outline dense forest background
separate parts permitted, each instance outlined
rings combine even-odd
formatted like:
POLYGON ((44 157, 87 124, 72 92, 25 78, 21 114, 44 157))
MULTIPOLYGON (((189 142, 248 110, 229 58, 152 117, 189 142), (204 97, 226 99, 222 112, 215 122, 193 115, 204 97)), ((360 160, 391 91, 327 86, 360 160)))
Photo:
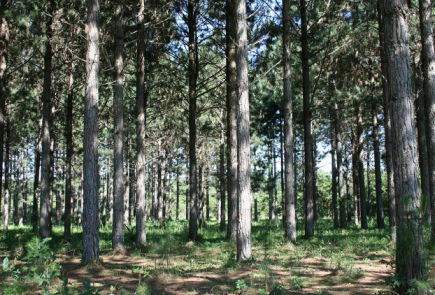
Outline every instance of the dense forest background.
POLYGON ((5 249, 10 246, 11 232, 16 231, 46 238, 79 239, 82 264, 100 260, 100 251, 111 238, 111 248, 121 250, 150 245, 154 241, 169 239, 169 232, 157 238, 152 231, 180 230, 183 238, 196 242, 204 241, 209 233, 217 232, 232 245, 238 262, 252 262, 257 237, 252 240, 251 231, 274 232, 294 246, 324 237, 326 227, 344 234, 348 228, 364 238, 364 231, 382 233, 394 253, 395 289, 398 293, 429 294, 435 221, 435 77, 431 1, 378 0, 366 1, 150 0, 128 1, 0 0, 0 179, 0 209, 5 249), (103 237, 108 230, 112 237, 103 237))

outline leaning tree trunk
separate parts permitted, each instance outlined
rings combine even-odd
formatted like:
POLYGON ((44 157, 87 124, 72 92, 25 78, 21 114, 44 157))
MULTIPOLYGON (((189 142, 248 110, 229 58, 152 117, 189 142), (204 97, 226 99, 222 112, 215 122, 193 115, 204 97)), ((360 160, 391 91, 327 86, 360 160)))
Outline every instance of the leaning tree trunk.
POLYGON ((196 40, 197 22, 196 0, 188 0, 188 10, 189 60, 189 164, 189 177, 190 181, 189 185, 190 201, 189 240, 196 241, 198 229, 197 218, 197 176, 196 172, 197 168, 196 147, 196 129, 197 106, 196 107, 197 95, 196 91, 198 72, 196 40))
POLYGON ((420 27, 422 39, 422 61, 423 81, 424 103, 424 107, 426 115, 426 123, 427 145, 429 164, 429 187, 430 193, 429 200, 431 211, 431 219, 432 237, 435 238, 435 65, 434 67, 435 57, 433 36, 432 9, 431 0, 419 0, 420 12, 420 27))
POLYGON ((379 138, 379 128, 378 121, 376 104, 373 104, 372 108, 373 124, 373 144, 374 148, 375 170, 375 183, 377 210, 377 224, 378 228, 382 229, 385 227, 384 220, 384 216, 382 198, 382 186, 381 163, 380 147, 379 138))
POLYGON ((308 32, 307 15, 306 11, 307 7, 306 0, 300 0, 301 28, 301 41, 302 49, 301 53, 303 77, 303 114, 304 136, 305 160, 305 183, 304 185, 306 210, 305 219, 305 236, 308 238, 314 236, 314 174, 313 151, 312 122, 312 115, 310 91, 310 76, 309 72, 310 68, 309 63, 308 32))
POLYGON ((49 198, 50 192, 50 166, 51 125, 51 85, 52 81, 51 77, 52 67, 52 51, 51 40, 53 36, 53 28, 52 30, 54 6, 55 6, 54 0, 48 2, 48 16, 46 27, 46 32, 47 40, 45 45, 44 66, 44 72, 43 93, 42 97, 43 105, 42 143, 42 156, 41 179, 40 211, 39 225, 40 225, 39 231, 41 238, 46 238, 51 235, 50 217, 50 202, 49 198))
POLYGON ((388 91, 391 97, 390 102, 392 139, 394 143, 392 149, 395 186, 395 194, 398 201, 398 222, 396 248, 396 276, 405 281, 399 293, 406 293, 411 287, 411 280, 423 280, 425 266, 424 261, 423 240, 421 218, 418 158, 413 100, 411 85, 411 75, 408 42, 408 2, 403 0, 385 0, 382 10, 384 23, 385 54, 388 61, 388 67, 385 75, 388 82, 388 91))
POLYGON ((145 191, 145 175, 146 171, 145 146, 144 139, 145 141, 145 109, 146 105, 145 98, 145 60, 144 56, 145 44, 144 40, 145 36, 144 29, 144 14, 145 4, 144 0, 140 0, 140 6, 138 14, 138 35, 137 58, 137 80, 136 95, 137 117, 136 125, 137 137, 137 163, 136 167, 137 175, 137 188, 136 211, 136 243, 143 246, 146 242, 146 224, 145 191))
POLYGON ((283 76, 284 96, 283 98, 284 102, 284 155, 285 159, 284 164, 284 178, 285 210, 283 210, 284 217, 285 235, 286 239, 294 243, 296 242, 296 215, 294 181, 293 160, 294 138, 292 125, 293 125, 292 91, 291 84, 291 62, 290 39, 290 0, 283 0, 283 50, 284 72, 283 76))
POLYGON ((248 69, 248 42, 246 12, 246 0, 235 0, 234 5, 236 13, 236 35, 235 42, 238 44, 236 52, 237 68, 237 95, 238 99, 237 118, 237 153, 238 165, 237 169, 238 213, 237 244, 237 261, 242 262, 249 260, 252 256, 252 245, 251 232, 252 212, 251 208, 252 202, 251 192, 250 161, 250 129, 249 106, 249 92, 248 69))
POLYGON ((227 239, 235 239, 237 232, 237 147, 237 118, 236 114, 237 110, 237 92, 236 79, 237 75, 236 70, 237 66, 236 59, 236 42, 235 44, 236 31, 235 0, 226 0, 226 51, 227 56, 226 73, 227 91, 226 95, 227 113, 227 167, 228 171, 227 182, 228 206, 228 226, 227 239))
POLYGON ((99 259, 99 182, 98 157, 98 122, 99 74, 99 0, 88 0, 87 39, 86 71, 87 75, 85 96, 84 131, 83 173, 83 244, 82 263, 85 264, 99 259))
POLYGON ((123 119, 123 59, 124 35, 123 12, 123 5, 118 5, 116 9, 116 16, 117 20, 116 24, 115 41, 115 75, 114 98, 114 115, 115 119, 114 130, 114 176, 113 183, 114 187, 113 192, 114 203, 113 214, 112 243, 112 249, 124 249, 124 185, 123 166, 124 162, 123 155, 124 144, 123 139, 123 130, 124 126, 123 119))
POLYGON ((5 117, 6 95, 6 80, 5 75, 7 67, 7 51, 9 40, 9 28, 8 21, 6 16, 6 12, 8 4, 8 0, 2 0, 0 3, 0 68, 0 148, 0 214, 1 212, 2 187, 3 171, 3 151, 4 137, 5 117))

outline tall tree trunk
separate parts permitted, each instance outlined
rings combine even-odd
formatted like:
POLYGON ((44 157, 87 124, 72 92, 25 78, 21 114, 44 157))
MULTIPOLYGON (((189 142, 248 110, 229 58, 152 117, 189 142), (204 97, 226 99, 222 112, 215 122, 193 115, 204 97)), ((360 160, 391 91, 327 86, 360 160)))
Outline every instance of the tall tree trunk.
POLYGON ((200 159, 199 170, 198 175, 199 173, 199 227, 202 228, 205 226, 205 215, 204 211, 205 199, 205 185, 204 172, 205 168, 203 163, 201 163, 201 157, 200 159))
POLYGON ((283 123, 281 124, 280 125, 280 173, 281 195, 281 199, 282 217, 282 221, 284 228, 285 226, 285 216, 286 212, 285 197, 285 191, 284 184, 285 186, 284 175, 284 123, 283 123))
POLYGON ((168 190, 168 211, 167 209, 168 214, 167 215, 169 220, 172 220, 172 207, 173 203, 172 190, 172 170, 171 172, 172 164, 172 158, 169 154, 168 157, 169 157, 168 162, 168 169, 167 167, 168 175, 168 186, 167 184, 168 190))
POLYGON ((35 147, 35 168, 34 173, 33 194, 32 215, 32 223, 33 231, 36 235, 37 232, 38 226, 38 192, 40 173, 41 151, 41 141, 39 136, 35 147))
POLYGON ((397 222, 396 203, 395 193, 394 184, 395 186, 393 171, 392 144, 391 125, 391 118, 389 102, 389 97, 390 95, 386 79, 386 75, 388 68, 388 60, 386 55, 386 51, 384 37, 384 17, 383 12, 384 0, 378 0, 377 2, 379 35, 380 45, 382 77, 383 101, 384 117, 386 161, 387 181, 389 208, 389 224, 391 231, 393 240, 396 240, 396 227, 397 222))
MULTIPOLYGON (((220 136, 219 157, 220 162, 219 165, 219 179, 220 189, 218 199, 218 205, 217 210, 218 220, 220 223, 220 230, 225 232, 226 224, 225 203, 226 205, 225 199, 226 195, 225 192, 226 188, 225 175, 225 132, 224 113, 224 109, 222 105, 220 112, 221 112, 221 132, 220 136)), ((229 181, 229 177, 228 179, 227 181, 229 181)))
POLYGON ((430 193, 429 200, 431 211, 431 218, 432 238, 435 238, 435 65, 434 67, 435 58, 433 34, 432 11, 432 5, 431 0, 419 0, 420 12, 420 27, 422 39, 422 67, 423 75, 424 105, 426 116, 427 149, 429 161, 429 173, 430 177, 429 181, 430 187, 430 193))
POLYGON ((360 198, 361 214, 361 229, 368 229, 367 217, 366 204, 366 197, 364 175, 364 167, 363 150, 364 146, 363 127, 363 107, 361 101, 357 107, 357 133, 358 167, 358 178, 360 198))
POLYGON ((311 121, 312 117, 310 90, 310 75, 308 39, 307 5, 305 0, 300 0, 301 28, 301 41, 302 49, 301 53, 303 76, 303 114, 304 136, 305 162, 305 181, 304 186, 306 210, 305 219, 305 235, 308 239, 314 235, 314 176, 313 149, 313 142, 311 121))
POLYGON ((238 142, 237 137, 237 89, 236 80, 237 76, 236 47, 236 25, 235 4, 235 0, 226 0, 226 50, 227 60, 226 69, 226 79, 227 91, 226 95, 227 113, 227 164, 228 174, 227 178, 228 210, 228 224, 227 239, 236 239, 237 231, 237 210, 238 206, 237 199, 237 146, 238 142))
POLYGON ((159 183, 159 169, 159 164, 158 164, 160 160, 158 157, 156 162, 155 160, 153 163, 153 184, 154 188, 153 195, 153 217, 154 221, 157 221, 158 219, 158 214, 159 194, 159 188, 160 190, 159 183))
POLYGON ((366 156, 366 163, 367 187, 367 197, 366 208, 368 219, 371 220, 372 216, 372 212, 371 189, 371 179, 370 164, 371 152, 369 143, 368 139, 368 135, 366 145, 367 145, 366 156))
POLYGON ((87 37, 86 74, 87 72, 85 99, 84 130, 83 176, 83 244, 82 263, 87 264, 92 261, 98 260, 99 256, 99 180, 98 157, 98 111, 99 89, 99 16, 99 0, 88 0, 87 37))
POLYGON ((207 170, 205 175, 206 179, 205 180, 206 200, 206 221, 210 221, 210 210, 209 193, 209 174, 207 170))
MULTIPOLYGON (((269 203, 269 220, 274 220, 275 218, 274 187, 274 183, 273 156, 273 150, 272 146, 273 144, 272 140, 270 140, 268 146, 268 164, 269 168, 268 175, 268 183, 269 203)), ((269 140, 272 136, 272 132, 271 131, 272 129, 270 124, 269 127, 269 140)))
POLYGON ((196 104, 197 98, 196 88, 197 84, 198 73, 196 40, 197 26, 197 13, 196 0, 188 0, 188 10, 189 60, 189 164, 189 175, 190 209, 189 232, 189 240, 196 241, 198 228, 197 219, 197 204, 198 200, 197 191, 197 176, 196 172, 197 168, 196 147, 196 126, 197 108, 196 104))
POLYGON ((398 222, 396 248, 396 277, 406 280, 399 293, 404 293, 411 288, 411 280, 422 280, 425 266, 424 262, 423 239, 420 216, 420 197, 418 160, 412 91, 411 87, 410 62, 408 43, 408 2, 403 0, 385 0, 383 9, 385 52, 388 62, 386 76, 388 83, 388 91, 391 96, 390 102, 392 139, 394 143, 392 149, 395 186, 395 191, 398 207, 398 222))
MULTIPOLYGON (((274 219, 277 223, 278 219, 278 207, 277 188, 277 175, 276 160, 277 158, 276 153, 276 149, 274 141, 274 137, 271 144, 272 148, 272 161, 273 165, 272 169, 273 195, 273 203, 274 219)), ((275 136, 274 131, 273 133, 273 137, 275 136)))
POLYGON ((238 46, 236 51, 237 71, 237 95, 238 99, 237 118, 237 157, 238 161, 237 172, 238 211, 237 248, 237 259, 240 263, 249 260, 252 256, 252 243, 251 234, 252 212, 251 182, 250 171, 250 128, 249 105, 248 57, 248 42, 246 12, 246 0, 235 0, 236 24, 236 36, 235 41, 238 46))
POLYGON ((382 229, 385 227, 384 220, 384 215, 382 197, 382 186, 381 163, 380 147, 379 138, 379 128, 378 121, 376 104, 372 105, 373 139, 374 154, 375 164, 375 178, 377 211, 377 224, 378 228, 382 229))
POLYGON ((177 160, 177 168, 176 183, 176 187, 177 191, 176 196, 176 220, 179 220, 179 205, 180 187, 180 179, 179 181, 180 173, 180 166, 179 157, 177 160))
POLYGON ((293 101, 292 97, 291 62, 290 39, 290 0, 283 0, 283 59, 284 63, 283 68, 283 82, 284 94, 283 98, 284 106, 284 155, 285 159, 284 164, 281 169, 284 169, 284 189, 285 209, 283 213, 284 217, 285 235, 286 239, 294 243, 296 242, 296 198, 294 189, 295 185, 294 174, 297 171, 293 171, 294 144, 293 123, 293 109, 292 105, 293 101))
POLYGON ((145 57, 144 59, 145 43, 144 39, 145 37, 144 26, 145 0, 140 0, 139 4, 140 4, 138 15, 138 34, 137 57, 137 78, 136 95, 137 117, 136 125, 137 133, 137 161, 136 168, 137 178, 136 221, 136 243, 143 246, 146 242, 146 229, 145 186, 146 161, 145 156, 145 120, 146 115, 145 86, 145 57))
POLYGON ((336 142, 337 160, 337 172, 338 194, 339 211, 340 215, 339 219, 340 221, 340 228, 347 228, 346 219, 346 206, 345 208, 346 203, 345 198, 346 200, 346 195, 344 182, 343 161, 343 152, 342 133, 342 129, 341 114, 338 107, 337 103, 335 103, 334 108, 336 111, 335 118, 336 122, 335 129, 336 142))
POLYGON ((124 160, 123 153, 124 145, 123 130, 124 126, 123 119, 123 60, 124 38, 124 32, 123 15, 124 9, 122 5, 118 5, 116 8, 116 20, 115 45, 115 75, 114 98, 114 115, 115 119, 114 128, 114 175, 113 184, 114 188, 113 192, 114 200, 112 237, 112 249, 124 249, 124 181, 123 170, 124 160))
POLYGON ((164 193, 163 191, 164 189, 162 177, 162 169, 163 157, 161 149, 161 145, 159 142, 158 147, 158 154, 157 175, 157 185, 158 189, 157 208, 157 218, 159 226, 159 227, 163 227, 164 217, 163 212, 164 208, 164 199, 163 195, 164 193))
POLYGON ((1 213, 1 201, 3 194, 2 189, 3 183, 3 155, 4 135, 5 119, 6 97, 6 79, 5 75, 7 67, 8 46, 9 42, 9 27, 8 20, 6 14, 8 6, 8 0, 2 0, 0 3, 0 69, 0 215, 1 213))
MULTIPOLYGON (((358 163, 359 165, 358 156, 358 151, 357 136, 356 127, 354 126, 353 125, 351 138, 352 150, 352 174, 353 192, 354 214, 354 223, 355 225, 359 225, 359 207, 358 203, 359 197, 359 174, 358 163)), ((357 117, 356 115, 355 120, 357 117)))
MULTIPOLYGON (((418 142, 420 174, 421 178, 421 186, 422 192, 425 196, 430 197, 430 179, 429 170, 428 147, 426 127, 426 117, 424 103, 424 99, 423 82, 421 68, 417 63, 416 53, 414 56, 413 65, 415 89, 415 104, 417 113, 416 114, 416 124, 418 136, 418 142)), ((428 216, 430 220, 430 210, 428 216)), ((430 206, 430 203, 427 204, 430 206)))
MULTIPOLYGON (((337 149, 336 140, 336 122, 334 117, 331 121, 330 131, 331 135, 331 153, 332 175, 332 214, 334 226, 334 228, 339 228, 339 221, 337 205, 337 178, 336 155, 336 147, 337 149)), ((333 117, 333 115, 330 116, 333 117)))
POLYGON ((61 186, 62 176, 62 168, 60 164, 61 155, 58 149, 56 153, 57 155, 58 161, 56 167, 56 175, 57 181, 56 188, 57 186, 56 193, 56 225, 59 226, 61 225, 62 209, 62 196, 61 194, 62 190, 61 186))
POLYGON ((8 231, 9 217, 10 196, 9 185, 9 181, 10 175, 9 171, 10 157, 10 142, 11 138, 10 137, 10 113, 8 112, 6 120, 6 151, 4 163, 5 167, 5 171, 4 192, 4 210, 3 215, 4 213, 4 218, 3 223, 5 232, 8 231))
POLYGON ((53 16, 55 3, 54 0, 50 0, 48 3, 48 12, 46 28, 46 32, 47 40, 45 45, 44 66, 44 76, 42 100, 43 102, 43 114, 42 137, 42 160, 41 175, 40 216, 39 222, 40 226, 39 230, 41 238, 46 238, 51 235, 50 217, 50 202, 49 198, 50 192, 50 155, 51 133, 50 135, 51 127, 51 85, 52 81, 51 77, 52 67, 52 51, 51 40, 53 36, 53 31, 52 27, 54 14, 53 16))

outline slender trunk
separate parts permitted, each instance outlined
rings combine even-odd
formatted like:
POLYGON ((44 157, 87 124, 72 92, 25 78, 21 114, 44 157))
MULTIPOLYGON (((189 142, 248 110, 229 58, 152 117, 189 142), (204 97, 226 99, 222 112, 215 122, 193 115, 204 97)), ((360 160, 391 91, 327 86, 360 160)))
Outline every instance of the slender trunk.
POLYGON ((168 163, 168 170, 167 168, 168 174, 168 189, 169 193, 168 200, 168 213, 167 215, 169 220, 172 220, 172 207, 173 203, 172 190, 172 173, 171 169, 172 165, 172 158, 173 157, 169 156, 168 163))
POLYGON ((252 212, 251 182, 250 171, 250 128, 249 105, 248 57, 248 40, 246 14, 246 0, 235 0, 236 24, 236 36, 235 41, 238 46, 236 51, 237 71, 237 96, 238 100, 237 117, 237 157, 238 161, 237 174, 238 210, 237 249, 237 259, 240 263, 249 260, 252 256, 252 243, 251 234, 252 212))
POLYGON ((190 209, 189 232, 189 240, 196 241, 198 229, 197 216, 197 176, 196 172, 197 168, 196 147, 196 126, 197 108, 196 104, 197 98, 196 90, 198 73, 197 60, 196 36, 197 28, 197 21, 196 0, 188 0, 188 11, 189 59, 189 164, 189 175, 190 209))
POLYGON ((163 205, 164 207, 163 201, 164 203, 163 196, 163 192, 164 186, 163 188, 162 171, 162 166, 163 158, 161 149, 161 145, 159 142, 158 149, 158 153, 157 174, 157 185, 158 189, 157 206, 157 218, 159 226, 160 227, 164 226, 163 225, 163 217, 164 219, 163 212, 163 205))
POLYGON ((314 236, 314 179, 313 146, 312 129, 311 123, 312 115, 310 91, 310 75, 308 39, 308 28, 306 11, 307 9, 307 5, 305 0, 300 0, 301 28, 301 41, 302 49, 301 53, 303 76, 303 114, 304 136, 305 160, 305 182, 304 186, 306 210, 305 219, 305 236, 308 238, 314 236))
POLYGON ((136 95, 137 117, 136 125, 137 133, 137 162, 136 166, 137 180, 136 219, 136 243, 143 246, 146 242, 146 224, 145 191, 145 175, 146 171, 145 146, 145 118, 146 114, 145 87, 145 60, 144 56, 145 46, 144 38, 145 38, 144 26, 145 0, 140 0, 140 6, 138 14, 138 34, 137 57, 137 78, 136 95))
POLYGON ((123 170, 124 160, 123 153, 124 145, 123 130, 124 126, 123 119, 123 60, 124 38, 123 9, 124 9, 122 5, 118 5, 116 9, 116 23, 115 42, 116 46, 115 51, 115 75, 114 98, 114 115, 115 119, 114 128, 114 177, 113 181, 114 191, 113 195, 114 199, 112 238, 112 249, 120 249, 124 248, 124 181, 123 170))
POLYGON ((285 159, 283 168, 281 169, 285 171, 285 176, 283 180, 285 184, 284 189, 285 209, 283 213, 284 217, 285 235, 286 239, 294 243, 296 242, 296 197, 294 188, 296 184, 294 177, 296 174, 293 163, 293 159, 296 154, 293 153, 294 147, 293 120, 292 95, 291 74, 292 76, 291 67, 290 34, 290 0, 283 0, 283 59, 284 63, 283 70, 283 80, 284 94, 283 98, 284 106, 284 155, 285 159))
MULTIPOLYGON (((201 228, 205 226, 205 215, 204 211, 205 199, 205 187, 204 172, 205 168, 203 163, 200 163, 199 168, 199 173, 198 171, 199 177, 199 227, 201 228)), ((201 162, 201 157, 200 160, 201 162)))
POLYGON ((210 173, 206 172, 206 184, 205 182, 206 190, 206 221, 210 221, 210 211, 209 194, 209 174, 210 173))
POLYGON ((334 228, 339 228, 339 221, 337 205, 337 178, 336 155, 336 147, 337 149, 336 142, 336 122, 334 117, 331 121, 330 131, 331 135, 331 153, 332 175, 332 214, 334 226, 334 228))
MULTIPOLYGON (((391 127, 393 144, 392 149, 395 189, 398 207, 398 222, 396 248, 396 277, 405 280, 399 293, 406 293, 411 287, 411 280, 423 280, 425 265, 424 261, 423 238, 421 220, 418 157, 412 90, 411 85, 411 75, 408 42, 408 5, 407 1, 391 0, 385 0, 383 9, 385 52, 388 62, 386 76, 388 83, 388 91, 390 95, 391 127)), ((431 8, 428 12, 430 17, 431 8)))
POLYGON ((227 113, 227 167, 228 171, 227 182, 228 206, 228 224, 227 239, 236 239, 237 231, 237 210, 238 206, 237 199, 237 173, 238 167, 237 152, 237 146, 238 142, 237 137, 237 89, 236 80, 237 76, 236 47, 236 25, 235 4, 235 0, 226 0, 226 53, 227 57, 226 72, 227 91, 226 95, 227 113))
POLYGON ((280 174, 281 194, 281 198, 282 218, 282 223, 285 228, 285 217, 286 213, 285 196, 285 191, 284 184, 285 186, 284 177, 284 128, 284 123, 280 124, 280 174))
MULTIPOLYGON (((417 111, 416 116, 416 124, 418 136, 419 163, 420 169, 422 194, 430 198, 430 179, 429 170, 428 147, 426 127, 426 122, 424 102, 424 96, 422 76, 421 67, 417 63, 415 53, 413 65, 415 89, 415 106, 417 111)), ((428 216, 430 219, 430 210, 428 216)))
POLYGON ((154 169, 153 178, 153 184, 154 188, 153 195, 153 217, 154 221, 157 221, 158 219, 158 214, 159 194, 159 189, 160 191, 159 182, 160 184, 159 177, 159 169, 159 163, 160 159, 158 157, 156 162, 155 160, 153 163, 153 171, 154 169))
MULTIPOLYGON (((7 114, 6 123, 6 151, 4 163, 5 167, 5 171, 4 192, 4 210, 3 215, 4 213, 4 218, 3 223, 5 232, 8 231, 9 217, 10 196, 9 185, 9 181, 10 173, 9 175, 10 155, 10 121, 10 113, 7 114)), ((6 112, 6 107, 5 110, 6 112)))
POLYGON ((176 220, 179 220, 179 205, 180 187, 180 180, 179 182, 180 171, 179 167, 180 163, 181 162, 177 161, 177 167, 176 184, 177 191, 176 198, 176 220))
POLYGON ((394 180, 393 169, 392 147, 391 122, 389 99, 390 95, 386 77, 388 68, 388 60, 386 55, 386 51, 384 37, 384 17, 383 12, 384 0, 378 0, 377 4, 378 16, 378 25, 379 31, 380 49, 382 76, 383 99, 385 138, 386 161, 387 181, 389 208, 389 224, 392 234, 393 241, 396 237, 396 226, 397 222, 395 190, 394 188, 395 184, 394 180))
POLYGON ((87 44, 86 67, 87 77, 85 99, 84 130, 83 176, 83 200, 82 204, 83 208, 83 244, 82 263, 87 264, 90 262, 98 260, 99 256, 99 182, 98 155, 98 127, 99 71, 99 0, 88 0, 87 35, 88 44, 87 44))
POLYGON ((379 138, 379 128, 378 121, 376 104, 373 104, 372 108, 372 112, 373 120, 372 118, 373 126, 373 145, 374 149, 375 169, 375 178, 377 211, 377 224, 378 228, 383 229, 385 226, 384 221, 384 217, 382 197, 382 186, 381 163, 380 147, 379 138))
POLYGON ((435 69, 434 65, 435 61, 434 43, 433 36, 432 9, 432 5, 431 0, 419 0, 420 12, 420 28, 422 39, 422 67, 423 75, 424 105, 426 116, 426 132, 428 145, 427 146, 427 150, 429 162, 429 173, 430 177, 429 182, 430 188, 429 201, 431 212, 431 218, 432 238, 435 238, 435 69))
MULTIPOLYGON (((270 139, 268 146, 268 164, 269 168, 268 175, 269 205, 269 220, 273 220, 275 219, 274 198, 274 187, 273 174, 274 176, 273 169, 273 149, 272 147, 273 143, 270 139)), ((270 124, 269 127, 269 139, 272 137, 271 126, 270 124)))
POLYGON ((49 202, 50 186, 50 155, 51 133, 50 135, 51 127, 50 125, 51 121, 51 89, 52 55, 53 55, 52 51, 51 40, 53 36, 53 31, 52 26, 53 20, 54 4, 55 6, 54 0, 50 0, 48 3, 48 14, 46 30, 47 41, 45 45, 44 66, 44 73, 43 92, 42 96, 43 106, 42 145, 41 189, 40 202, 40 215, 39 224, 40 226, 39 231, 41 238, 46 238, 51 235, 49 202))
POLYGON ((367 213, 368 219, 371 220, 372 218, 372 210, 371 191, 371 180, 370 161, 371 153, 370 146, 368 141, 368 137, 367 136, 367 141, 366 146, 367 144, 367 149, 366 154, 367 152, 366 161, 366 167, 367 183, 367 205, 366 203, 367 213))
POLYGON ((6 89, 7 85, 5 75, 7 67, 7 62, 9 39, 9 29, 8 20, 6 14, 8 6, 8 0, 2 0, 0 3, 0 69, 0 216, 1 214, 1 201, 3 194, 2 190, 3 182, 3 154, 4 136, 6 101, 6 89))
POLYGON ((40 138, 38 138, 35 148, 35 167, 34 174, 33 193, 33 197, 32 216, 32 220, 33 232, 35 233, 37 232, 38 222, 38 192, 40 173, 41 151, 41 145, 40 138))
POLYGON ((345 208, 346 203, 345 198, 346 200, 346 195, 344 182, 343 161, 343 151, 342 134, 342 130, 341 115, 337 103, 335 103, 334 107, 336 111, 335 120, 336 118, 335 132, 336 140, 337 162, 337 172, 338 194, 339 211, 340 215, 339 219, 340 221, 340 228, 347 228, 346 219, 346 206, 345 208))
POLYGON ((129 200, 129 221, 130 225, 132 225, 136 209, 136 205, 134 193, 134 176, 135 166, 132 162, 133 156, 132 157, 133 151, 133 150, 131 138, 130 137, 128 141, 129 143, 128 154, 130 155, 129 166, 128 165, 129 173, 129 192, 128 196, 129 200))
POLYGON ((62 198, 61 194, 62 190, 61 185, 62 177, 62 168, 60 164, 60 160, 61 156, 59 151, 57 151, 57 155, 58 161, 56 167, 57 188, 56 193, 56 225, 59 226, 61 225, 62 209, 62 198))
POLYGON ((314 219, 315 223, 318 220, 319 216, 319 201, 318 182, 318 173, 317 160, 318 156, 317 141, 317 135, 315 131, 316 122, 314 120, 313 123, 313 185, 314 205, 314 219))
POLYGON ((23 155, 23 151, 24 150, 20 149, 17 164, 19 165, 17 175, 18 173, 17 183, 18 193, 17 191, 18 199, 17 214, 18 226, 22 227, 23 225, 23 218, 24 214, 23 209, 24 209, 23 205, 24 201, 24 188, 23 184, 24 180, 24 174, 23 155))
POLYGON ((225 132, 224 113, 224 109, 222 105, 221 110, 221 128, 219 152, 220 163, 219 168, 219 176, 220 190, 218 198, 218 205, 217 209, 218 215, 218 220, 220 223, 220 230, 225 232, 226 224, 225 203, 226 205, 225 198, 225 192, 226 188, 225 177, 225 132))
MULTIPOLYGON (((277 158, 276 153, 276 149, 274 141, 276 140, 272 139, 272 160, 273 164, 272 171, 273 193, 273 203, 274 219, 277 223, 278 219, 278 207, 277 188, 277 175, 276 160, 277 158)), ((273 132, 273 138, 275 134, 273 132)))
POLYGON ((361 229, 368 229, 367 217, 366 204, 366 197, 364 175, 364 161, 363 156, 364 152, 363 147, 364 149, 363 125, 363 107, 361 101, 357 107, 357 133, 358 167, 358 174, 360 199, 361 211, 361 229))
POLYGON ((358 155, 357 151, 358 151, 356 139, 356 130, 355 125, 352 129, 351 141, 352 147, 352 174, 353 192, 354 214, 354 223, 355 225, 359 225, 359 210, 358 206, 359 192, 359 183, 358 162, 358 155))

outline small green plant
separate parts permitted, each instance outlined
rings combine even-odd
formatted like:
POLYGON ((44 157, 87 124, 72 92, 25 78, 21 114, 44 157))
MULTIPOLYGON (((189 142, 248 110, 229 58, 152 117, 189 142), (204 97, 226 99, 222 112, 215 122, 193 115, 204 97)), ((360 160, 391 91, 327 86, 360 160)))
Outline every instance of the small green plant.
POLYGON ((292 277, 291 275, 291 281, 292 287, 294 290, 298 290, 302 289, 302 282, 301 277, 300 279, 297 275, 293 275, 292 277))
POLYGON ((243 290, 248 288, 248 287, 244 280, 242 279, 238 280, 236 282, 236 290, 243 290))

